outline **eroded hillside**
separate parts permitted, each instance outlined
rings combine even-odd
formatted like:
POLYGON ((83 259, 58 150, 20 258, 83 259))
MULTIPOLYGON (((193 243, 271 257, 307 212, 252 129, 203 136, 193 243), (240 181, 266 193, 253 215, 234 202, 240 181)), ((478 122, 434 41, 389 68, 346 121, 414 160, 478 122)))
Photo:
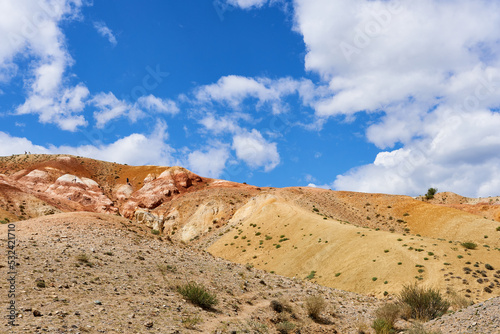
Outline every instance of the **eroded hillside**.
POLYGON ((498 221, 492 218, 498 207, 496 200, 474 201, 449 193, 439 194, 431 201, 402 196, 335 191, 303 187, 287 188, 263 188, 222 180, 201 177, 181 167, 130 166, 65 155, 17 155, 0 158, 0 220, 8 222, 66 212, 82 211, 120 215, 160 235, 165 241, 187 245, 242 264, 250 263, 258 268, 301 279, 307 277, 327 286, 388 298, 399 290, 402 285, 416 282, 433 285, 444 291, 453 290, 475 302, 500 295, 500 234, 498 221), (467 206, 483 205, 481 211, 463 209, 467 206), (475 243, 475 249, 463 248, 462 242, 475 243), (485 269, 489 264, 494 270, 485 269))

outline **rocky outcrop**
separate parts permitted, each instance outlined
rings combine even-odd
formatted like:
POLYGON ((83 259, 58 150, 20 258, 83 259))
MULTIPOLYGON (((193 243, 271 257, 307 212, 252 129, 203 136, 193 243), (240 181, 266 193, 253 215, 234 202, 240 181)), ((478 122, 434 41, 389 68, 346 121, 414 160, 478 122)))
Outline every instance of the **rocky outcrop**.
POLYGON ((88 178, 83 177, 81 178, 77 176, 69 174, 66 174, 59 177, 54 184, 48 187, 45 193, 54 197, 57 197, 63 200, 67 200, 78 203, 88 211, 101 212, 114 212, 113 203, 109 198, 104 195, 97 182, 88 178))
POLYGON ((163 229, 163 221, 164 223, 163 215, 157 215, 148 211, 140 209, 136 211, 135 212, 135 220, 139 223, 144 224, 149 227, 155 230, 162 231, 163 229))
POLYGON ((195 174, 181 168, 168 168, 156 178, 149 174, 143 181, 143 187, 132 194, 127 202, 123 206, 121 212, 125 217, 132 218, 137 210, 153 210, 165 202, 170 200, 172 196, 183 192, 188 188, 192 186, 194 182, 201 182, 201 178, 195 174))

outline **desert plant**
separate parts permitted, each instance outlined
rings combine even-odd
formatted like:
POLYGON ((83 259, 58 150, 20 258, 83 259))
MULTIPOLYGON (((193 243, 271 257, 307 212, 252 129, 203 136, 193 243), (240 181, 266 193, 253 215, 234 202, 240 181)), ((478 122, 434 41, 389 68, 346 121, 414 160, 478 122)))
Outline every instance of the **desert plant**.
POLYGON ((471 241, 467 242, 462 242, 461 244, 464 248, 469 249, 475 249, 477 248, 477 244, 473 242, 469 242, 471 241))
POLYGON ((451 305, 455 311, 458 310, 465 308, 471 305, 472 305, 472 301, 465 297, 457 293, 454 289, 448 288, 447 291, 447 297, 450 302, 451 305))
POLYGON ((410 317, 415 319, 424 320, 430 320, 445 314, 451 304, 443 298, 438 290, 430 288, 426 288, 420 287, 415 284, 404 286, 399 296, 399 302, 409 306, 411 310, 410 317))
POLYGON ((202 321, 201 317, 200 317, 196 315, 192 316, 186 316, 181 319, 183 327, 187 328, 188 329, 196 329, 196 325, 197 325, 202 322, 202 321))
POLYGON ((323 297, 319 295, 315 295, 317 296, 311 296, 306 299, 305 304, 308 316, 312 318, 314 320, 320 320, 320 315, 322 311, 326 308, 326 303, 323 297))
POLYGON ((311 271, 309 275, 305 277, 307 278, 306 279, 310 280, 314 278, 316 273, 316 271, 311 271))
POLYGON ((216 296, 208 291, 204 286, 195 282, 189 282, 189 283, 179 286, 177 290, 181 295, 195 305, 202 307, 204 309, 210 309, 218 303, 216 296))
POLYGON ((266 334, 269 333, 268 327, 266 324, 255 321, 248 321, 247 324, 253 332, 252 333, 262 334, 266 334))
POLYGON ((384 319, 376 318, 378 319, 375 319, 372 325, 372 328, 375 330, 376 334, 386 334, 395 333, 395 332, 391 325, 384 319))
POLYGON ((84 253, 82 253, 76 256, 77 261, 86 265, 87 266, 91 267, 94 265, 90 262, 90 258, 84 253))
POLYGON ((37 280, 36 282, 36 286, 39 288, 45 288, 46 286, 46 284, 44 280, 37 280))
POLYGON ((286 334, 293 330, 296 326, 292 323, 288 321, 282 321, 284 322, 279 322, 276 326, 276 328, 280 334, 286 334))
POLYGON ((393 303, 389 303, 379 308, 375 311, 375 315, 377 319, 382 319, 386 321, 390 326, 392 329, 394 325, 394 324, 400 313, 400 306, 393 303))
POLYGON ((437 188, 431 188, 433 187, 429 188, 427 194, 425 196, 427 200, 432 199, 433 199, 435 194, 436 194, 438 190, 437 188))
POLYGON ((157 235, 161 234, 160 233, 160 231, 155 229, 153 229, 151 230, 152 234, 157 235))

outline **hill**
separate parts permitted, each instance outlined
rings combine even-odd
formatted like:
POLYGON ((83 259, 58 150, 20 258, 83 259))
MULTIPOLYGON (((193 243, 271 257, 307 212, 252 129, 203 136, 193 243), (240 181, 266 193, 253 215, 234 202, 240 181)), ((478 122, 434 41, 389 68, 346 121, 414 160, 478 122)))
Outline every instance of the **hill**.
MULTIPOLYGON (((283 297, 291 303, 300 321, 293 321, 307 332, 354 330, 353 322, 368 324, 374 319, 373 310, 384 301, 392 301, 404 285, 416 283, 437 288, 449 298, 455 300, 454 309, 500 296, 500 235, 497 198, 473 199, 450 193, 438 193, 433 200, 404 196, 336 191, 303 187, 281 188, 260 187, 199 176, 181 167, 130 166, 65 155, 18 155, 0 158, 0 218, 3 236, 8 222, 17 222, 27 272, 23 273, 23 291, 28 292, 35 276, 47 277, 57 287, 59 282, 84 269, 86 274, 75 280, 98 285, 106 277, 105 287, 119 290, 133 283, 129 292, 118 292, 128 297, 111 297, 113 308, 123 312, 126 300, 138 301, 152 284, 154 293, 173 298, 158 297, 158 303, 181 305, 176 286, 192 279, 199 280, 224 296, 219 312, 232 314, 227 317, 193 308, 183 315, 157 307, 149 314, 166 312, 175 325, 171 327, 161 321, 161 328, 181 328, 183 318, 201 316, 203 324, 193 326, 207 333, 218 329, 217 321, 227 321, 242 330, 256 321, 274 330, 280 321, 270 309, 269 298, 283 297), (328 310, 324 324, 311 322, 305 313, 303 301, 313 294, 323 294, 336 311, 328 310), (360 304, 352 302, 353 313, 366 314, 361 320, 348 314, 339 319, 331 314, 339 312, 334 300, 340 295, 350 300, 367 300, 360 304), (235 291, 216 282, 233 281, 234 273, 227 268, 237 268, 239 279, 234 283, 243 292, 235 299, 235 291), (77 253, 86 253, 98 266, 75 266, 77 253), (111 272, 131 275, 128 280, 114 284, 111 272), (275 282, 289 282, 271 285, 261 283, 264 276, 275 282), (104 253, 121 254, 104 256, 97 254, 97 244, 104 253), (66 237, 72 231, 79 231, 69 243, 66 237), (170 262, 175 263, 176 271, 167 271, 170 262), (132 249, 139 253, 136 257, 125 254, 132 249), (244 289, 246 284, 254 284, 251 292, 244 289), (146 283, 137 283, 144 274, 147 278, 146 283), (57 270, 53 260, 65 269, 57 270)), ((29 305, 46 304, 52 294, 22 295, 29 305)), ((92 332, 100 324, 109 329, 117 324, 93 314, 81 324, 94 320, 92 332)), ((95 287, 82 288, 86 295, 78 293, 76 298, 88 301, 94 290, 97 296, 109 294, 95 287)), ((140 331, 141 325, 131 320, 135 327, 118 326, 123 331, 140 331)))

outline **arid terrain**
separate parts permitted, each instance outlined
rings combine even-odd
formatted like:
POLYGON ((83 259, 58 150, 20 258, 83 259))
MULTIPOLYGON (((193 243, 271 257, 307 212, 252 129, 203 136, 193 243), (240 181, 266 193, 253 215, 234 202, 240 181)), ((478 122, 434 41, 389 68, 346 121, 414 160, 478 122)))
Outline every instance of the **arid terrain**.
MULTIPOLYGON (((17 326, 9 326, 5 317, 0 332, 11 333, 299 333, 376 333, 371 327, 379 307, 397 300, 403 286, 413 284, 438 289, 451 303, 450 313, 425 324, 428 328, 446 333, 500 333, 500 202, 498 197, 474 199, 447 192, 437 193, 434 198, 343 192, 303 187, 285 188, 263 188, 199 176, 181 167, 130 166, 65 155, 15 155, 0 158, 0 243, 5 259, 0 264, 1 277, 8 277, 8 228, 15 224, 17 326), (195 281, 217 296, 218 302, 211 310, 191 304, 178 292, 178 287, 195 281), (316 297, 326 302, 317 318, 309 316, 309 304, 316 297)), ((3 279, 0 284, 2 308, 7 316, 9 283, 3 279)), ((400 331, 410 328, 414 320, 398 318, 395 328, 400 331)))

